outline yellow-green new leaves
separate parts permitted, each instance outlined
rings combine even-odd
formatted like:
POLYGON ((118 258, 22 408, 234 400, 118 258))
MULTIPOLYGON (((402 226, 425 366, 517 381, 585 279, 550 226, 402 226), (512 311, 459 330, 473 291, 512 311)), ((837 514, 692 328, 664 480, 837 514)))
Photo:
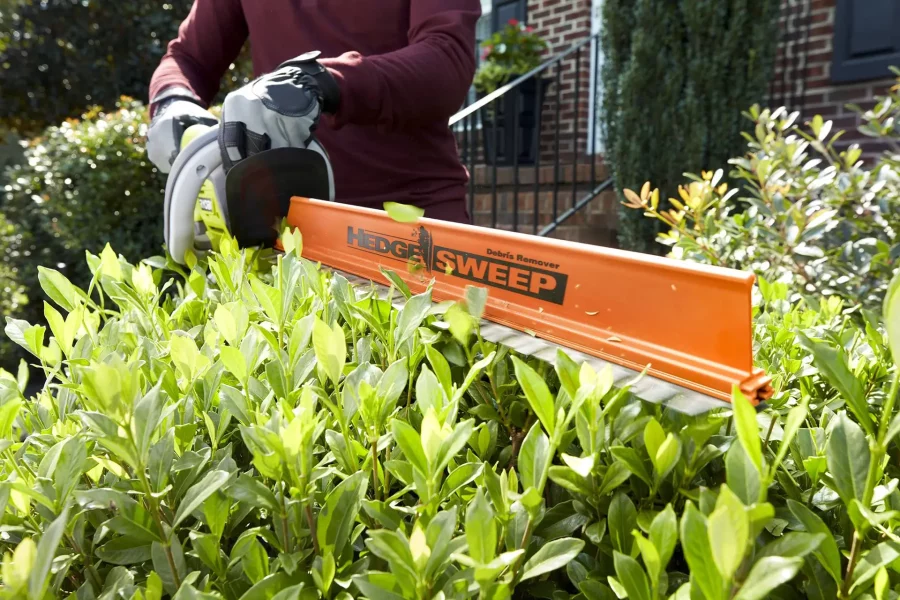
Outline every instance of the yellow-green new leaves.
POLYGON ((410 205, 393 202, 385 202, 383 206, 389 217, 395 221, 403 223, 411 223, 415 222, 424 215, 424 209, 410 205))
POLYGON ((150 298, 154 297, 158 290, 153 275, 153 269, 148 265, 143 263, 131 270, 131 280, 133 288, 140 294, 146 298, 150 298))
POLYGON ((239 346, 242 339, 247 331, 249 323, 249 315, 247 310, 243 304, 239 302, 232 302, 225 304, 220 304, 216 309, 214 315, 214 321, 219 332, 228 343, 233 346, 239 346))
POLYGON ((900 268, 895 273, 887 292, 884 300, 883 311, 883 316, 888 339, 889 346, 893 357, 894 362, 900 369, 900 268))
POLYGON ((64 318, 51 304, 44 302, 44 313, 53 335, 63 354, 68 358, 72 350, 75 339, 82 326, 84 311, 84 306, 78 306, 64 318))
POLYGON ((172 361, 177 368, 180 375, 189 383, 202 375, 210 365, 210 360, 200 352, 194 340, 184 335, 174 334, 171 338, 169 344, 169 350, 172 361))
POLYGON ((123 277, 122 270, 117 255, 108 243, 107 243, 100 255, 99 271, 100 275, 107 276, 117 281, 122 281, 123 277))
POLYGON ((223 346, 220 350, 220 356, 225 367, 239 382, 246 382, 248 375, 248 369, 245 358, 240 349, 232 346, 223 346))
POLYGON ((661 426, 655 418, 651 418, 644 431, 644 437, 645 445, 654 468, 657 481, 664 479, 677 463, 681 453, 681 447, 677 436, 672 433, 666 434, 661 426))
POLYGON ((733 389, 732 402, 734 409, 734 419, 739 440, 745 451, 761 476, 763 475, 763 467, 762 446, 759 434, 759 428, 756 416, 756 411, 737 386, 733 389))
POLYGON ((125 409, 133 404, 136 394, 140 392, 139 381, 139 368, 136 363, 126 364, 120 359, 116 358, 110 364, 93 362, 88 366, 82 368, 82 391, 89 401, 89 408, 110 417, 116 418, 124 414, 125 409))
POLYGON ((294 254, 298 257, 302 255, 303 244, 302 235, 298 228, 285 228, 280 239, 283 247, 286 254, 294 254))
POLYGON ((317 361, 334 385, 338 385, 346 360, 347 345, 343 330, 336 322, 331 328, 323 321, 317 318, 314 325, 312 338, 317 361))
POLYGON ((70 311, 74 309, 77 299, 85 294, 71 283, 63 274, 56 270, 43 267, 38 267, 38 276, 41 287, 46 294, 58 305, 66 311, 70 311))
POLYGON ((722 486, 715 509, 708 519, 707 534, 709 538, 709 543, 715 565, 724 580, 730 581, 743 560, 750 537, 750 522, 745 508, 742 503, 727 486, 722 486))
POLYGON ((29 576, 37 556, 37 546, 31 538, 25 537, 16 547, 14 553, 5 553, 2 565, 2 580, 6 590, 12 595, 19 593, 24 597, 28 592, 22 593, 28 582, 29 576))

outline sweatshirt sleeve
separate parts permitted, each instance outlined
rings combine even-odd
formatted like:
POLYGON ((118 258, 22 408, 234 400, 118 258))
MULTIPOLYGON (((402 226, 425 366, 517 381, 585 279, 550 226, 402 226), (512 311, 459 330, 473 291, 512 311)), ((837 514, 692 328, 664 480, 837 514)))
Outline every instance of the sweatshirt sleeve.
POLYGON ((150 101, 165 88, 176 87, 186 88, 207 106, 212 101, 220 88, 222 78, 238 55, 248 36, 248 29, 239 0, 195 0, 187 17, 180 25, 177 37, 169 43, 167 50, 151 79, 149 94, 150 101))
POLYGON ((475 69, 475 24, 481 13, 480 0, 410 0, 409 45, 399 50, 379 55, 363 56, 357 52, 348 52, 338 57, 319 60, 337 78, 341 91, 341 105, 337 113, 329 119, 333 127, 339 128, 346 124, 376 125, 385 130, 397 130, 431 124, 449 118, 461 108, 473 80, 475 69))

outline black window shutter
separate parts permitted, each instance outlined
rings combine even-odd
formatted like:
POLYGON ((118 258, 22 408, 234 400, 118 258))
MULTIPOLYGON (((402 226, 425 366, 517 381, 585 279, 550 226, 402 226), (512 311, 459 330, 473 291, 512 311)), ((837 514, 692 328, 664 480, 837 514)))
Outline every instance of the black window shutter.
POLYGON ((522 23, 526 23, 527 13, 527 0, 494 0, 492 11, 492 31, 498 31, 504 27, 510 19, 516 19, 522 23))
POLYGON ((831 76, 832 82, 843 83, 892 77, 889 66, 900 66, 900 0, 837 0, 834 28, 834 52, 831 76))

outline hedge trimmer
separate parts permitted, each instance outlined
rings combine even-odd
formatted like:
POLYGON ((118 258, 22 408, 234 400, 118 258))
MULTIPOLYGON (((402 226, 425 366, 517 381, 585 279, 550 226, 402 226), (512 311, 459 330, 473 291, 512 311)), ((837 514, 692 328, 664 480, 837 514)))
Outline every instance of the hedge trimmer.
POLYGON ((242 247, 266 246, 281 250, 278 225, 284 221, 302 234, 303 256, 345 275, 352 281, 369 281, 387 290, 394 276, 416 294, 431 285, 434 301, 465 299, 467 285, 486 287, 489 291, 481 333, 485 339, 553 363, 560 347, 575 361, 588 361, 595 367, 612 365, 615 382, 623 385, 640 373, 646 373, 631 390, 639 397, 694 415, 726 404, 737 389, 758 406, 773 394, 769 377, 753 365, 751 296, 754 274, 582 244, 423 218, 400 222, 382 211, 335 203, 332 170, 325 151, 313 140, 308 148, 277 148, 241 160, 226 176, 222 169, 216 127, 193 126, 184 135, 183 148, 168 177, 165 205, 165 235, 169 253, 181 264, 187 252, 214 251, 221 236, 227 234, 242 247))

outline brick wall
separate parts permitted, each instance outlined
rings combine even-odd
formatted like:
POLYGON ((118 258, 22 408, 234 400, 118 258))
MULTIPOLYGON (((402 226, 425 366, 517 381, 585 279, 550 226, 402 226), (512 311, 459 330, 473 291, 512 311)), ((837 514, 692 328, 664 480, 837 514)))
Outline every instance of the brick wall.
MULTIPOLYGON (((583 157, 590 129, 589 116, 589 104, 591 88, 591 46, 584 46, 579 56, 574 54, 560 63, 558 74, 555 67, 545 74, 553 82, 549 87, 542 118, 542 160, 554 160, 558 137, 560 154, 563 161, 571 162, 576 142, 583 157), (559 89, 555 88, 558 75, 559 89), (557 111, 557 98, 559 98, 559 106, 557 111)), ((548 42, 547 57, 558 55, 589 36, 591 31, 591 0, 528 0, 528 24, 548 42)))
POLYGON ((846 106, 853 103, 867 109, 873 106, 875 96, 884 94, 893 82, 891 78, 845 84, 833 84, 831 78, 836 0, 783 0, 781 23, 781 38, 776 60, 776 71, 770 89, 769 106, 785 106, 791 110, 799 110, 804 121, 817 114, 833 121, 835 130, 847 131, 837 145, 844 147, 852 143, 859 143, 867 159, 883 151, 886 147, 858 133, 859 117, 846 106))

